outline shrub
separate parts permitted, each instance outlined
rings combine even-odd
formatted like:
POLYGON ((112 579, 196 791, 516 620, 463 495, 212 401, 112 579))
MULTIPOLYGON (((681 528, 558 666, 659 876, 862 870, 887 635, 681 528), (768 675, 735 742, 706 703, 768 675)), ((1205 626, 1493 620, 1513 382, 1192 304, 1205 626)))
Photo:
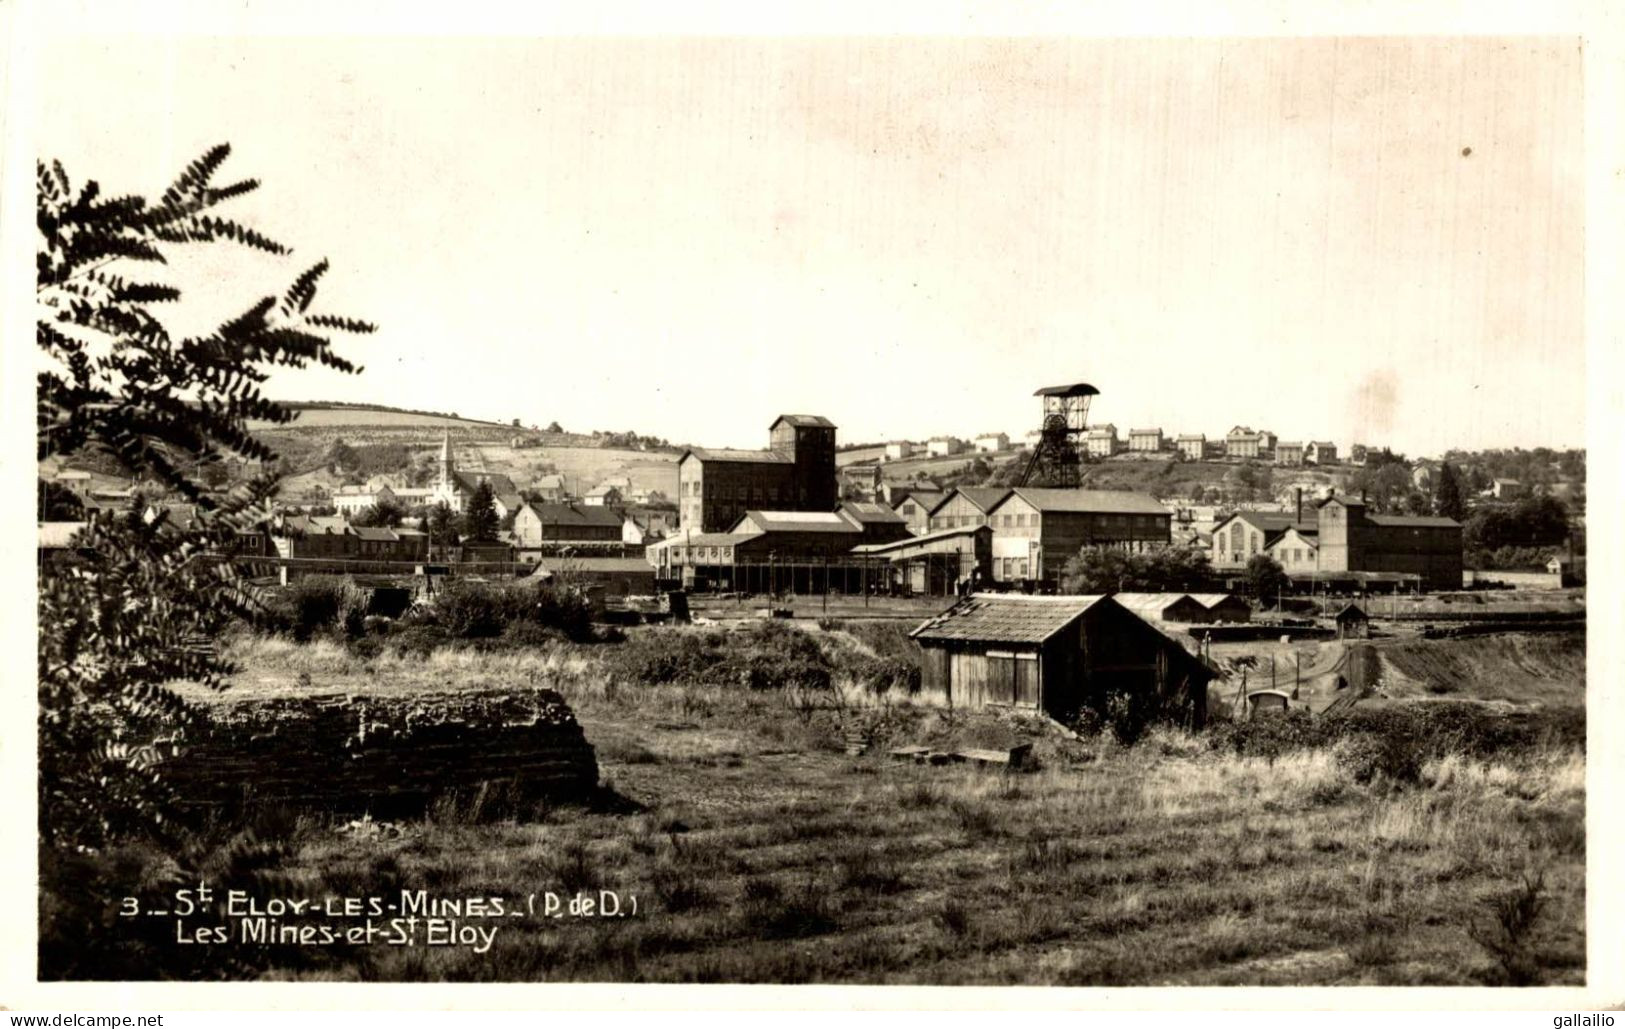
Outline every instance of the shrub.
POLYGON ((269 603, 274 623, 296 640, 304 642, 324 632, 331 632, 344 638, 355 638, 362 635, 366 613, 366 594, 343 576, 311 576, 299 580, 277 594, 269 603))
POLYGON ((1518 986, 1534 985, 1539 981, 1540 965, 1532 939, 1535 926, 1546 905, 1544 890, 1544 873, 1538 871, 1534 879, 1524 877, 1521 886, 1488 901, 1492 921, 1486 926, 1475 921, 1470 928, 1471 937, 1494 958, 1498 966, 1491 983, 1518 986))

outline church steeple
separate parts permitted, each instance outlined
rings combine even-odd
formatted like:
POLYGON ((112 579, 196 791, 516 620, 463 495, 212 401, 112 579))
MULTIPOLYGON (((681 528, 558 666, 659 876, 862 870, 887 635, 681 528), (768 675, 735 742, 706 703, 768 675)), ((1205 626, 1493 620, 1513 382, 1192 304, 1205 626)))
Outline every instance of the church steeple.
POLYGON ((442 487, 449 488, 453 481, 454 469, 448 429, 444 433, 441 451, 439 458, 439 481, 442 487))

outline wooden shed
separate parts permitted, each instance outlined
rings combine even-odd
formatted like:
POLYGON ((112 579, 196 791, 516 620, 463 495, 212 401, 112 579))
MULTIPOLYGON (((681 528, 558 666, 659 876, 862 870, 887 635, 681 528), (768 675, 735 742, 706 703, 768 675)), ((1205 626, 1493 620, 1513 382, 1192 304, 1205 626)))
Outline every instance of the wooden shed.
POLYGON ((1100 710, 1113 693, 1150 700, 1188 726, 1201 727, 1206 719, 1206 683, 1214 676, 1206 664, 1141 617, 1107 597, 973 594, 919 626, 910 634, 922 647, 922 691, 954 706, 972 709, 999 706, 1042 710, 1063 719, 1089 706, 1100 710))
POLYGON ((1112 599, 1150 622, 1170 622, 1186 624, 1204 623, 1210 620, 1207 607, 1189 595, 1181 593, 1147 593, 1124 592, 1112 594, 1112 599))
POLYGON ((1202 606, 1206 612, 1205 622, 1213 623, 1246 623, 1251 621, 1252 607, 1245 599, 1230 593, 1199 593, 1190 595, 1191 599, 1202 606))
POLYGON ((1366 639, 1370 637, 1369 616, 1356 604, 1350 603, 1342 608, 1335 616, 1335 620, 1339 639, 1366 639))

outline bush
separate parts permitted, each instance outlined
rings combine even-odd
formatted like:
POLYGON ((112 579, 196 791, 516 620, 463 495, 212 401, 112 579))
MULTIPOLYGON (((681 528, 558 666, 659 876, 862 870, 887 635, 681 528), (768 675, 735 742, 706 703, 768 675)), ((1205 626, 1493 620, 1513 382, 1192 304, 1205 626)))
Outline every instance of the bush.
POLYGON ((273 624, 298 641, 305 642, 318 635, 330 632, 350 640, 362 635, 366 613, 366 594, 346 578, 338 576, 311 576, 299 580, 277 594, 269 603, 273 624))

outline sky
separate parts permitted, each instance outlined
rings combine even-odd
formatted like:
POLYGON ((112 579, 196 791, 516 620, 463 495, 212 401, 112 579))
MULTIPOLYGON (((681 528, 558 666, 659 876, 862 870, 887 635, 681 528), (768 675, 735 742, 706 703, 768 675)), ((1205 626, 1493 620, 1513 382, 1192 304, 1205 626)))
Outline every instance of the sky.
POLYGON ((378 323, 378 334, 341 343, 365 373, 277 372, 267 391, 278 398, 364 401, 581 430, 631 430, 704 446, 761 446, 777 413, 825 414, 847 442, 1031 429, 1039 422, 1037 387, 1082 379, 1098 387, 1092 421, 1218 436, 1240 423, 1288 438, 1385 445, 1414 456, 1455 448, 1585 445, 1583 56, 1574 38, 1125 39, 173 37, 56 37, 40 57, 39 153, 112 192, 158 193, 190 159, 218 141, 234 147, 222 176, 259 178, 263 188, 226 210, 296 249, 280 261, 225 246, 178 259, 172 273, 188 294, 176 327, 200 330, 325 257, 333 263, 317 305, 378 323))

